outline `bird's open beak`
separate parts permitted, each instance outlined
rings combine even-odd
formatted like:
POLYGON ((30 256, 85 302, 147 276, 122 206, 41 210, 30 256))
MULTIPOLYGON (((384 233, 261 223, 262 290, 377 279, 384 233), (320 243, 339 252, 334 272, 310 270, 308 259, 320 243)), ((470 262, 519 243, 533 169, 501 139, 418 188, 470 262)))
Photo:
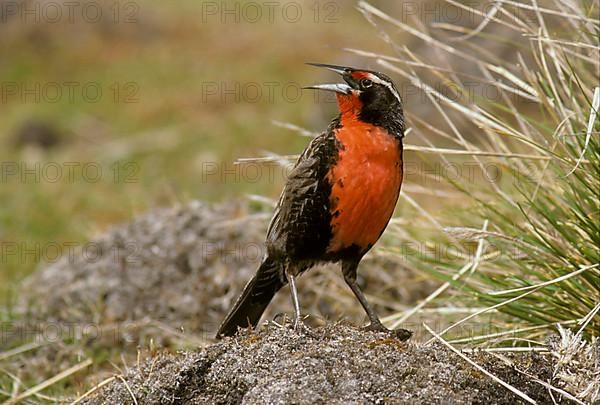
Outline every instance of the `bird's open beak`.
POLYGON ((347 95, 351 93, 352 88, 348 85, 344 83, 328 83, 326 84, 315 84, 317 85, 303 87, 303 89, 309 89, 322 90, 331 91, 347 95))
MULTIPOLYGON (((318 84, 311 86, 303 87, 303 89, 311 89, 331 91, 338 93, 347 95, 350 94, 353 89, 351 86, 346 83, 328 83, 326 84, 318 84)), ((309 65, 325 68, 339 74, 344 78, 351 72, 352 68, 345 67, 341 66, 317 63, 306 63, 309 65)))

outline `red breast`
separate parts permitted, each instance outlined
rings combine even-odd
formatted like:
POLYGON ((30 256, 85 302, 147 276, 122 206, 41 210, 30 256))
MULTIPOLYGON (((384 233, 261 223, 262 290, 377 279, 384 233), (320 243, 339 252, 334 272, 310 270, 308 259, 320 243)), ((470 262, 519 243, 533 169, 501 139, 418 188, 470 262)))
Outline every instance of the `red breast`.
POLYGON ((378 239, 387 225, 393 213, 398 197, 402 181, 402 151, 399 139, 393 136, 384 128, 360 121, 359 116, 361 105, 359 98, 351 95, 337 95, 341 113, 340 127, 335 130, 335 135, 341 146, 336 164, 329 170, 328 179, 332 185, 331 204, 333 238, 328 247, 328 252, 335 252, 356 244, 363 251, 368 250, 378 239))

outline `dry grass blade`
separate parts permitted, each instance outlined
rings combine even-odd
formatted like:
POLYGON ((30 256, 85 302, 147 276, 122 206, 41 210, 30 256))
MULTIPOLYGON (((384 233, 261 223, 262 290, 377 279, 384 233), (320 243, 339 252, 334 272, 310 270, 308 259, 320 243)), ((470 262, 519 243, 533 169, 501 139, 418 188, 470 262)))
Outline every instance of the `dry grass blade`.
POLYGON ((431 45, 444 50, 449 53, 466 59, 476 63, 478 62, 477 58, 467 53, 461 51, 440 41, 435 39, 428 35, 416 29, 401 21, 394 18, 368 3, 364 1, 360 1, 358 4, 358 9, 364 14, 369 16, 374 15, 381 19, 390 23, 431 45))
MULTIPOLYGON (((548 353, 551 351, 546 347, 541 346, 527 347, 518 346, 516 347, 503 347, 481 348, 471 348, 461 349, 461 352, 466 353, 477 353, 481 352, 490 353, 524 353, 522 352, 529 353, 533 352, 544 353, 548 353)), ((451 342, 447 341, 449 343, 451 342)))
POLYGON ((600 264, 594 264, 596 265, 587 266, 565 275, 545 282, 530 286, 522 287, 508 290, 498 291, 492 291, 487 293, 493 296, 510 294, 512 293, 530 290, 531 289, 536 289, 557 283, 562 281, 567 280, 584 272, 595 268, 599 266, 600 264))
POLYGON ((581 48, 600 50, 600 46, 595 45, 591 44, 576 42, 568 41, 553 39, 535 37, 530 40, 536 41, 540 41, 545 42, 562 45, 566 45, 581 48))
POLYGON ((117 375, 116 378, 118 379, 124 384, 132 399, 134 404, 137 405, 138 405, 137 399, 136 398, 131 389, 131 388, 127 382, 123 377, 122 375, 117 375))
MULTIPOLYGON (((459 321, 454 323, 446 328, 441 332, 440 331, 440 336, 443 335, 452 329, 475 317, 487 312, 509 304, 523 298, 528 295, 536 292, 543 287, 538 287, 534 289, 518 296, 501 302, 472 314, 464 318, 459 321)), ((425 343, 427 345, 431 343, 433 340, 432 338, 425 343)))
POLYGON ((521 96, 527 98, 530 100, 538 102, 540 101, 539 95, 535 88, 524 81, 502 66, 484 65, 486 67, 490 70, 500 75, 509 80, 516 85, 523 92, 516 92, 521 96))
MULTIPOLYGON (((513 335, 516 335, 520 333, 528 332, 543 329, 554 326, 558 323, 548 323, 548 324, 532 326, 530 327, 520 328, 494 333, 476 336, 465 338, 460 338, 456 339, 448 340, 449 343, 472 343, 481 340, 490 341, 495 338, 513 335)), ((564 325, 568 325, 575 324, 579 322, 578 320, 572 320, 568 321, 559 322, 558 324, 564 325)))
MULTIPOLYGON (((555 159, 550 156, 516 153, 507 153, 476 150, 453 149, 445 148, 429 147, 417 145, 405 145, 403 151, 429 153, 433 153, 443 155, 470 156, 497 157, 511 159, 518 159, 538 161, 549 161, 555 159)), ((266 163, 284 161, 295 161, 300 155, 278 155, 276 156, 253 157, 247 158, 240 158, 235 161, 234 164, 262 163, 266 163)), ((590 160, 581 160, 580 163, 585 164, 591 164, 590 160)))
POLYGON ((423 323, 424 328, 433 336, 433 339, 437 340, 456 354, 464 360, 486 375, 526 401, 533 404, 537 404, 534 400, 523 392, 512 386, 491 373, 481 366, 476 363, 451 345, 440 336, 433 331, 427 324, 423 323))
POLYGON ((527 4, 510 0, 495 0, 500 3, 508 4, 515 7, 538 12, 539 13, 558 16, 565 18, 580 20, 594 23, 598 24, 599 23, 598 19, 567 13, 562 12, 555 10, 540 7, 536 4, 532 5, 527 4))
POLYGON ((430 222, 437 228, 439 229, 443 229, 442 225, 437 221, 433 215, 432 215, 416 201, 406 193, 402 193, 401 196, 404 199, 412 206, 416 209, 430 222))
MULTIPOLYGON (((390 326, 391 329, 395 329, 412 316, 416 313, 422 310, 423 307, 436 298, 445 291, 450 286, 450 282, 446 282, 439 287, 433 292, 418 304, 402 315, 390 326)), ((457 280, 470 270, 474 263, 468 263, 459 270, 453 277, 453 281, 457 280)), ((388 318, 396 319, 397 315, 393 315, 388 318)))
MULTIPOLYGON (((539 102, 536 90, 504 69, 500 68, 494 68, 495 72, 504 76, 516 84, 519 88, 514 88, 496 80, 486 80, 482 77, 467 73, 437 66, 418 61, 407 60, 396 57, 353 48, 344 48, 344 50, 357 55, 375 59, 379 59, 408 66, 423 68, 430 72, 445 73, 454 75, 460 77, 477 80, 479 83, 492 85, 528 99, 532 101, 539 102), (519 90, 526 90, 524 92, 519 90)), ((447 25, 435 24, 447 28, 447 25)), ((288 129, 294 129, 292 126, 288 129)))
POLYGON ((499 133, 505 133, 525 142, 542 152, 546 152, 541 148, 529 139, 525 139, 516 131, 504 123, 489 118, 480 112, 468 108, 463 105, 453 101, 429 85, 425 83, 418 78, 411 75, 396 66, 393 65, 384 60, 378 60, 378 63, 382 66, 409 79, 418 88, 424 90, 426 94, 431 95, 437 99, 435 100, 441 100, 447 105, 484 126, 490 127, 488 128, 499 133))
POLYGON ((6 402, 6 405, 16 404, 21 401, 56 383, 61 380, 91 365, 93 362, 90 358, 61 372, 60 373, 25 391, 17 396, 10 399, 6 402))
POLYGON ((260 163, 261 162, 267 163, 272 162, 277 162, 283 160, 290 161, 294 161, 298 159, 299 155, 282 155, 278 156, 255 157, 247 158, 240 158, 235 161, 234 164, 260 163))
POLYGON ((454 6, 465 10, 469 12, 480 16, 485 19, 489 19, 495 23, 505 26, 519 32, 528 32, 529 27, 518 18, 502 8, 503 7, 496 8, 496 14, 498 11, 501 13, 508 16, 508 17, 519 25, 515 25, 510 23, 500 18, 487 14, 483 11, 463 4, 453 0, 444 0, 448 3, 454 6))
POLYGON ((273 119, 272 123, 274 126, 282 128, 291 130, 296 132, 302 136, 309 137, 314 137, 318 135, 318 133, 317 132, 313 132, 299 126, 295 125, 291 123, 274 120, 273 119))
MULTIPOLYGON (((13 380, 13 385, 11 393, 3 390, 0 393, 1 393, 9 398, 16 396, 20 387, 24 385, 20 378, 4 368, 0 368, 0 371, 4 373, 8 376, 13 380)), ((58 403, 59 401, 57 398, 45 395, 38 392, 32 395, 37 398, 52 402, 58 403)))
POLYGON ((600 107, 600 87, 596 87, 594 93, 590 114, 587 127, 585 143, 581 153, 574 167, 566 176, 570 175, 577 169, 580 164, 587 149, 588 148, 597 114, 600 107))
POLYGON ((404 149, 406 151, 412 151, 450 155, 476 156, 509 158, 514 159, 537 160, 545 161, 554 159, 549 156, 534 155, 530 154, 508 153, 495 152, 478 150, 470 150, 452 149, 444 148, 428 147, 413 145, 406 145, 404 149))
POLYGON ((79 403, 84 399, 104 386, 110 383, 116 379, 117 378, 116 376, 112 376, 102 381, 87 391, 79 397, 72 402, 71 405, 75 405, 79 403))
POLYGON ((593 310, 585 317, 583 318, 581 322, 582 324, 575 336, 577 338, 581 335, 583 331, 589 323, 594 316, 600 311, 600 302, 598 303, 597 303, 593 310))
POLYGON ((49 342, 35 342, 35 341, 17 347, 13 349, 0 353, 0 361, 8 358, 12 356, 26 352, 43 346, 49 344, 49 342))
MULTIPOLYGON (((419 311, 428 303, 437 297, 447 289, 452 284, 449 282, 445 282, 432 293, 409 311, 392 324, 391 329, 395 329, 413 315, 419 311)), ((452 281, 456 281, 469 271, 474 272, 479 264, 479 263, 483 250, 483 245, 484 239, 480 238, 478 241, 478 247, 474 259, 469 263, 464 266, 453 276, 452 281)), ((486 220, 482 228, 482 232, 487 232, 488 221, 486 220)))
POLYGON ((484 18, 480 24, 474 29, 467 34, 457 37, 447 39, 450 41, 464 41, 474 37, 482 32, 493 19, 501 6, 500 3, 494 3, 488 13, 486 13, 484 18))
POLYGON ((541 385, 542 385, 550 390, 557 392, 569 399, 581 405, 586 405, 586 404, 568 392, 553 386, 550 384, 539 379, 531 374, 519 369, 514 363, 504 356, 496 354, 493 355, 500 359, 510 366, 515 370, 520 373, 529 377, 533 381, 541 385))

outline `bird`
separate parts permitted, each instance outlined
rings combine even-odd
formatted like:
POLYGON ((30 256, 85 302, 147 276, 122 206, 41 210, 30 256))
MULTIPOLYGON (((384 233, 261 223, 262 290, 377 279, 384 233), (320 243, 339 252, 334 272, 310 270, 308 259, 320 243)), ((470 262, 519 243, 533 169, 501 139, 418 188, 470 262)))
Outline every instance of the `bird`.
POLYGON ((288 176, 267 231, 264 255, 255 274, 247 284, 218 329, 217 338, 235 335, 240 328, 256 327, 263 313, 274 296, 283 287, 289 283, 295 315, 294 329, 303 327, 297 289, 297 277, 317 264, 330 262, 340 263, 343 278, 363 308, 370 322, 364 329, 391 333, 403 341, 411 337, 412 332, 404 329, 388 330, 382 323, 357 282, 357 270, 360 261, 382 235, 393 214, 399 195, 403 178, 403 140, 405 129, 403 102, 395 85, 387 75, 375 71, 321 63, 306 64, 330 70, 341 76, 343 83, 314 84, 303 88, 334 92, 340 112, 323 133, 313 138, 296 162, 288 176))

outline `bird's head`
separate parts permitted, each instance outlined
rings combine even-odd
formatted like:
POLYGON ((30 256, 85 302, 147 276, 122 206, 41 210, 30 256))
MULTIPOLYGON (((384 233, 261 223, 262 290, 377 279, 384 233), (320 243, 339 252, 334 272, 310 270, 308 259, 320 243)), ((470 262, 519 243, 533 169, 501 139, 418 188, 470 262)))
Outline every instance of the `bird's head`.
POLYGON ((307 63, 310 65, 325 68, 341 75, 345 83, 316 84, 305 88, 335 92, 340 110, 342 119, 347 118, 355 118, 365 122, 384 127, 399 136, 403 136, 404 128, 404 121, 402 103, 400 95, 391 79, 386 75, 375 71, 334 65, 314 63, 307 63))

